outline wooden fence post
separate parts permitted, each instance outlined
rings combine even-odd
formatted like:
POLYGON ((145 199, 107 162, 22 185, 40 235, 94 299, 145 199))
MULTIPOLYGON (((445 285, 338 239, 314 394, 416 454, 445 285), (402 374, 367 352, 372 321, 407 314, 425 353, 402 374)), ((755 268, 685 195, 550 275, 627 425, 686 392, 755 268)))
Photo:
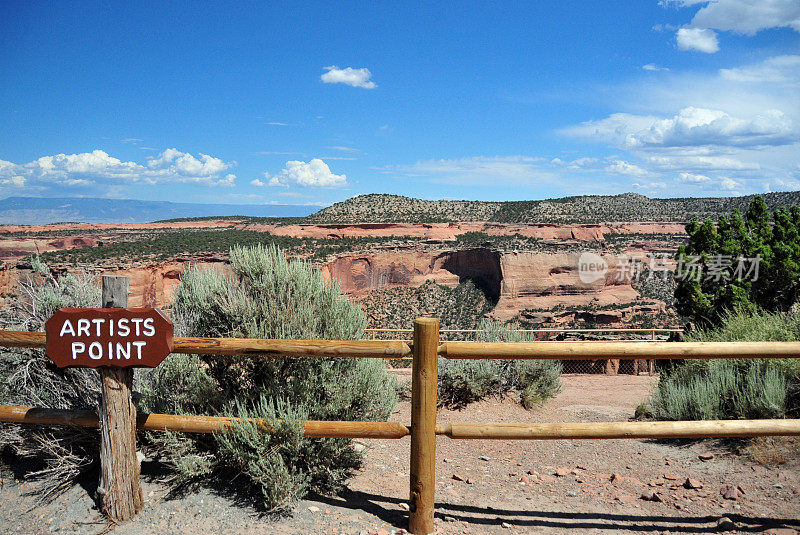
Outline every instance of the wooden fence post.
MULTIPOLYGON (((136 409, 132 399, 133 368, 123 368, 99 367, 102 397, 99 414, 99 423, 101 438, 101 472, 98 490, 102 512, 113 522, 121 522, 132 518, 143 506, 142 490, 139 483, 140 469, 136 451, 136 409)), ((129 283, 128 277, 114 276, 103 276, 102 293, 102 308, 127 307, 129 283)))
POLYGON ((434 532, 435 459, 436 437, 435 433, 437 406, 439 320, 434 318, 417 318, 414 323, 413 344, 412 383, 410 485, 410 507, 409 530, 414 535, 427 535, 434 532))

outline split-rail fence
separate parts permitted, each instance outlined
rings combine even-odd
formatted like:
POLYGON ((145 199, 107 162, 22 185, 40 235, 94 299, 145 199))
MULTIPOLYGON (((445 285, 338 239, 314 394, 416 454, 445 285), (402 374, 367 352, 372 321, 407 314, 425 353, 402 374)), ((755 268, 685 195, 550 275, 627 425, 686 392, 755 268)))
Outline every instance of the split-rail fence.
MULTIPOLYGON (((416 534, 434 533, 434 501, 436 437, 440 435, 455 439, 547 440, 568 439, 645 439, 773 436, 800 435, 800 419, 651 422, 542 423, 502 423, 484 422, 436 424, 438 359, 556 359, 560 360, 619 359, 711 359, 800 358, 800 342, 657 342, 551 341, 510 343, 440 342, 438 319, 420 318, 415 321, 411 346, 403 341, 272 340, 208 338, 175 338, 173 352, 225 356, 237 355, 263 359, 278 356, 306 357, 387 358, 412 357, 411 426, 396 422, 364 422, 309 421, 305 423, 305 435, 311 437, 399 439, 410 435, 410 494, 409 532, 416 534)), ((98 427, 98 415, 94 412, 0 405, 0 422, 98 427)), ((191 433, 210 433, 222 431, 231 425, 233 418, 189 415, 138 414, 137 427, 142 430, 166 430, 191 433)), ((45 332, 0 331, 0 347, 45 348, 45 332)), ((261 422, 268 430, 270 422, 261 422)))

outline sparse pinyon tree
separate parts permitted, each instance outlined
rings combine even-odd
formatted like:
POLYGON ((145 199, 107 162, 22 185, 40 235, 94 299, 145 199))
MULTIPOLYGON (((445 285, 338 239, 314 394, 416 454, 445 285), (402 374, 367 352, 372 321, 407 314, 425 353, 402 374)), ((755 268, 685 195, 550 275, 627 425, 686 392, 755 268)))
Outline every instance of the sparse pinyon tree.
POLYGON ((716 225, 709 219, 701 223, 696 218, 685 226, 689 237, 687 244, 680 247, 677 254, 679 268, 675 277, 678 282, 675 292, 676 307, 679 313, 703 327, 720 325, 726 313, 736 310, 753 312, 758 308, 769 311, 788 311, 800 295, 800 206, 795 205, 791 209, 779 208, 771 214, 762 197, 756 196, 743 216, 736 210, 728 217, 722 215, 716 225))

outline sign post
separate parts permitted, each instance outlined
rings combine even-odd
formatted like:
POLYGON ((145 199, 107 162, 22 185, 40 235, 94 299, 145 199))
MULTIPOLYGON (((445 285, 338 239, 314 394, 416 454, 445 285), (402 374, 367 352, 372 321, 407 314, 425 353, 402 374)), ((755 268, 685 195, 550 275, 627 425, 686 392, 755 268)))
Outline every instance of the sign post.
POLYGON ((127 309, 129 281, 127 277, 103 276, 101 309, 59 309, 45 324, 47 338, 46 353, 60 367, 98 367, 101 381, 101 402, 98 415, 101 440, 101 471, 98 493, 101 509, 112 522, 121 522, 132 518, 143 506, 142 490, 139 483, 140 469, 136 453, 136 409, 132 399, 133 367, 155 367, 171 352, 173 345, 173 328, 171 322, 156 309, 127 309))

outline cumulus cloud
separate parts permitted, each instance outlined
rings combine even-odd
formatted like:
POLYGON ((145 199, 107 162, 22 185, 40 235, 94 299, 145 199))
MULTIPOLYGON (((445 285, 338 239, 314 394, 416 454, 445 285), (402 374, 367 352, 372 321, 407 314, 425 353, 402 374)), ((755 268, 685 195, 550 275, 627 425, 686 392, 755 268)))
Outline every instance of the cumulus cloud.
POLYGON ((0 180, 0 184, 4 185, 8 185, 16 187, 24 187, 26 183, 26 179, 23 177, 18 175, 14 176, 0 180))
POLYGON ((323 68, 328 71, 321 75, 320 79, 325 83, 330 83, 334 84, 339 83, 345 84, 354 87, 360 87, 366 89, 373 89, 378 86, 370 80, 372 75, 368 68, 353 68, 349 67, 342 69, 334 65, 323 68))
POLYGON ((597 166, 600 161, 598 158, 590 157, 581 157, 570 161, 566 161, 559 158, 553 158, 550 162, 552 165, 561 166, 571 169, 581 169, 597 167, 597 166))
MULTIPOLYGON (((181 152, 175 149, 167 149, 157 157, 150 159, 147 163, 147 167, 152 170, 170 176, 174 176, 180 181, 207 182, 209 177, 215 177, 229 168, 230 164, 220 159, 204 154, 199 154, 199 159, 190 154, 181 152)), ((223 181, 229 180, 227 175, 223 181)))
POLYGON ((684 183, 703 184, 711 182, 711 178, 705 175, 683 172, 681 172, 678 177, 678 181, 684 183))
POLYGON ((276 186, 287 187, 291 184, 295 184, 307 187, 339 187, 347 185, 346 179, 346 175, 337 175, 332 173, 328 165, 322 159, 314 158, 308 162, 298 161, 287 161, 284 168, 279 174, 271 177, 268 183, 269 186, 276 186))
POLYGON ((677 45, 680 50, 695 50, 706 53, 716 53, 719 49, 719 44, 715 31, 705 28, 681 28, 676 33, 676 41, 677 45))
POLYGON ((739 147, 778 146, 800 141, 800 128, 781 111, 771 110, 747 119, 734 117, 722 111, 689 106, 683 109, 673 117, 661 118, 622 113, 613 114, 602 120, 585 122, 564 132, 586 138, 599 138, 628 149, 668 147, 718 146, 739 147))
POLYGON ((619 175, 638 177, 642 177, 650 175, 648 171, 636 165, 623 160, 614 160, 604 168, 606 172, 619 175))
POLYGON ((267 185, 268 184, 264 182, 259 179, 255 179, 251 181, 250 184, 257 187, 263 187, 267 185))
POLYGON ((652 181, 643 183, 635 182, 631 184, 634 187, 641 190, 652 191, 665 190, 667 187, 667 183, 662 181, 652 181))
POLYGON ((154 184, 175 182, 182 183, 192 183, 210 186, 235 186, 235 174, 223 173, 236 164, 203 154, 196 156, 173 149, 168 149, 143 164, 131 161, 123 161, 100 150, 84 153, 45 156, 24 164, 0 161, 0 181, 12 180, 17 184, 37 186, 61 186, 76 187, 102 183, 110 185, 118 185, 127 183, 154 184))
POLYGON ((800 2, 793 0, 680 0, 672 2, 682 6, 702 5, 701 9, 696 13, 692 20, 692 25, 696 27, 709 28, 725 31, 733 31, 741 34, 752 35, 764 29, 789 27, 800 33, 800 2))

